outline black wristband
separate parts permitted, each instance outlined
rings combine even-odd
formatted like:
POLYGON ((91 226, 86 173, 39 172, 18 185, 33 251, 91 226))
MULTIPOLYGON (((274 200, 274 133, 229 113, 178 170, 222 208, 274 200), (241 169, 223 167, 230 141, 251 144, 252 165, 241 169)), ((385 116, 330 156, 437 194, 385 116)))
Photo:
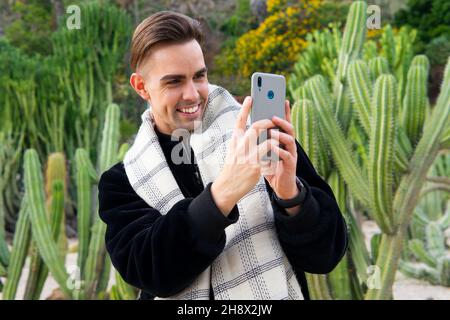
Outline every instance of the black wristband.
POLYGON ((296 183, 297 187, 300 191, 294 198, 288 199, 282 199, 278 198, 278 197, 274 191, 272 195, 275 202, 280 206, 284 208, 289 208, 294 207, 303 203, 304 199, 305 201, 307 191, 305 187, 298 177, 296 177, 296 183))

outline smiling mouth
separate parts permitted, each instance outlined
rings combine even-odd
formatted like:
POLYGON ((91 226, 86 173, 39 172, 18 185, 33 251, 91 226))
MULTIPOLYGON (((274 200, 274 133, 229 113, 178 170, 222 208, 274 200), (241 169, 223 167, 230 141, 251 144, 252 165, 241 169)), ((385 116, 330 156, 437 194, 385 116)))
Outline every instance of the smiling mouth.
POLYGON ((177 111, 183 114, 188 114, 192 115, 197 113, 201 108, 200 103, 192 107, 186 107, 178 108, 177 111))

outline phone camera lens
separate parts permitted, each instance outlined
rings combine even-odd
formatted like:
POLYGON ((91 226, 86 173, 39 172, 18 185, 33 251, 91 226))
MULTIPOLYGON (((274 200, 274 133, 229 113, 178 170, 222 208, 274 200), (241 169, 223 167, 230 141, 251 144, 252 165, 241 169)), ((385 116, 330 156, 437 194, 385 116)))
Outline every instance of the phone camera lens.
POLYGON ((262 78, 260 77, 258 77, 257 81, 258 87, 261 87, 262 83, 262 78))

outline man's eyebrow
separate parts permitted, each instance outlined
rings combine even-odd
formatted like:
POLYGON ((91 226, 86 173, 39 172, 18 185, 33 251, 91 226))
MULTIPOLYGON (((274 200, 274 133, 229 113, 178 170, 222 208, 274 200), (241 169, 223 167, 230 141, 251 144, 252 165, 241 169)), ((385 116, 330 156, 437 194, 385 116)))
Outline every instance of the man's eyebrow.
MULTIPOLYGON (((175 79, 182 79, 186 78, 185 75, 179 74, 168 74, 170 75, 166 75, 161 78, 160 81, 170 80, 175 79)), ((206 73, 208 68, 204 67, 203 68, 195 72, 195 75, 200 75, 198 74, 206 73)))

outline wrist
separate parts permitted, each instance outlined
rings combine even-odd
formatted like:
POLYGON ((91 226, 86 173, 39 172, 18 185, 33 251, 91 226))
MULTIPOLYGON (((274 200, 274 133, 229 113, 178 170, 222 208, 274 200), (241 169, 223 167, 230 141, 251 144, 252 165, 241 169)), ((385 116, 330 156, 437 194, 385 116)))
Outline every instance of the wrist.
POLYGON ((291 185, 291 187, 285 190, 282 191, 284 192, 275 192, 276 195, 279 199, 284 200, 289 200, 294 198, 298 195, 300 191, 298 185, 296 181, 296 179, 294 179, 291 185))
POLYGON ((272 196, 274 201, 280 206, 284 208, 292 208, 301 205, 304 201, 306 197, 307 190, 301 181, 296 176, 296 189, 297 187, 296 195, 290 198, 280 198, 280 194, 279 196, 276 192, 273 192, 272 196))
POLYGON ((214 201, 216 205, 222 213, 227 217, 237 202, 234 197, 232 191, 227 184, 218 179, 212 183, 211 188, 211 194, 214 201))

